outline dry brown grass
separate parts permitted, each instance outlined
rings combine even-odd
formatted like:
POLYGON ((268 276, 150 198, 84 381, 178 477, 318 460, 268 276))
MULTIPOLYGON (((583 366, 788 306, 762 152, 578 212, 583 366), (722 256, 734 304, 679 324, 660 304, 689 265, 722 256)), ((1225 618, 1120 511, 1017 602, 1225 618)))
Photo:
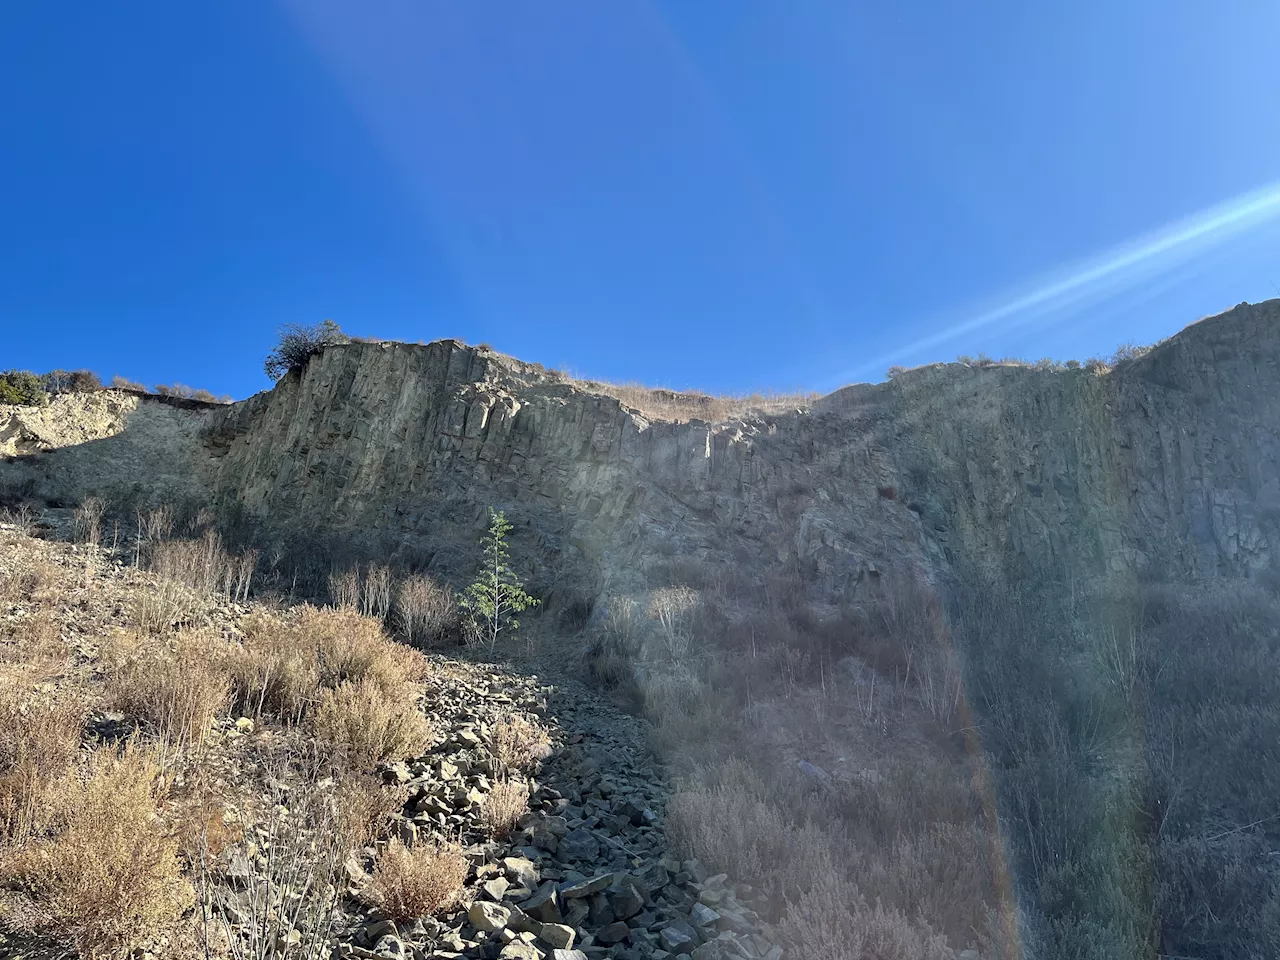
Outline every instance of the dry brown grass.
POLYGON ((194 900, 191 885, 182 877, 176 839, 168 834, 157 817, 157 806, 166 789, 157 757, 146 750, 129 748, 120 756, 104 750, 94 753, 84 776, 65 780, 51 836, 35 841, 10 861, 11 880, 18 882, 50 925, 71 935, 82 957, 117 957, 172 928, 194 900))
POLYGON ((230 660, 236 702, 244 710, 258 716, 269 714, 287 722, 297 722, 320 706, 325 690, 333 690, 345 683, 372 682, 388 700, 405 696, 405 687, 426 678, 427 661, 417 652, 388 640, 379 623, 348 608, 332 609, 303 606, 283 615, 258 611, 244 619, 244 642, 230 660))
POLYGON ((13 684, 0 683, 0 845, 24 843, 43 826, 61 778, 77 756, 87 711, 87 703, 73 696, 35 698, 13 684))
POLYGON ((818 393, 760 393, 741 395, 711 395, 696 391, 675 391, 636 384, 619 384, 590 380, 576 380, 574 384, 582 389, 616 398, 624 405, 637 410, 649 419, 682 422, 697 420, 717 422, 754 416, 776 416, 807 409, 819 397, 818 393))
POLYGON ((363 847, 384 836, 394 816, 402 811, 408 798, 409 788, 386 786, 377 778, 352 775, 343 778, 337 785, 338 797, 337 810, 340 831, 344 838, 344 846, 356 848, 363 847))
POLYGON ((396 623, 408 642, 425 647, 432 647, 443 641, 459 622, 453 594, 427 576, 410 576, 400 584, 396 599, 396 623))
POLYGON ((204 743, 216 717, 225 713, 230 706, 232 686, 225 667, 227 644, 219 638, 189 632, 180 634, 164 645, 146 637, 119 635, 104 646, 102 658, 108 672, 104 697, 109 705, 152 725, 161 738, 180 748, 192 747, 204 743))
POLYGON ((410 848, 394 839, 383 852, 364 893, 369 902, 395 921, 404 921, 430 916, 456 903, 468 873, 468 864, 457 844, 427 843, 410 848))
POLYGON ((490 732, 491 751, 506 768, 527 773, 532 770, 539 760, 545 757, 550 746, 550 740, 542 727, 522 716, 511 714, 496 720, 490 732))
POLYGON ((209 530, 199 539, 160 540, 152 543, 149 550, 149 566, 161 579, 181 584, 196 592, 208 595, 218 593, 227 599, 243 602, 247 599, 259 555, 257 550, 247 550, 235 555, 226 549, 219 534, 209 530))
POLYGON ((370 678, 357 682, 346 682, 331 690, 326 690, 315 714, 311 728, 317 738, 331 745, 336 755, 355 769, 368 769, 383 760, 421 754, 433 737, 433 729, 417 706, 413 689, 407 686, 389 692, 370 678))
POLYGON ((481 815, 482 821, 493 836, 503 840, 509 835, 528 808, 528 788, 524 783, 514 780, 495 783, 485 799, 481 815))

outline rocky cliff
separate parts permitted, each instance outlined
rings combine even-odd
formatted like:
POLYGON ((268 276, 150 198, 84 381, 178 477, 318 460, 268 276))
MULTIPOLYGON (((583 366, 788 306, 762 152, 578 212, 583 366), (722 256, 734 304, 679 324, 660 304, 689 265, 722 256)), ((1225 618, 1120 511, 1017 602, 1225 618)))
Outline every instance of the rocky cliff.
POLYGON ((94 492, 150 498, 203 496, 238 508, 268 529, 325 529, 348 542, 448 569, 464 561, 491 504, 517 522, 516 544, 544 587, 558 582, 580 593, 636 588, 674 566, 721 569, 755 583, 782 569, 798 576, 816 596, 839 598, 891 567, 912 567, 942 576, 979 569, 1003 576, 1244 576, 1278 567, 1280 547, 1280 300, 1202 320, 1140 357, 1110 370, 1040 370, 1016 365, 936 365, 909 371, 884 384, 850 386, 799 410, 716 423, 653 421, 618 401, 537 367, 450 340, 424 345, 363 342, 330 349, 271 390, 229 407, 185 410, 137 401, 92 437, 40 444, 39 465, 15 450, 0 479, 66 501, 94 492))

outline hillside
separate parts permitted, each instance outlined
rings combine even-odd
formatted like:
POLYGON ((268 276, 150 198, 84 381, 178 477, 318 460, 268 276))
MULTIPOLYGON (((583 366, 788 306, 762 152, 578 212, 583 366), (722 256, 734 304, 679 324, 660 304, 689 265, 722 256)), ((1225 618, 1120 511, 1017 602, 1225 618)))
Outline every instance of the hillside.
MULTIPOLYGON (((734 404, 585 383, 458 341, 332 345, 266 392, 229 406, 175 403, 113 391, 58 396, 48 408, 0 407, 0 498, 47 537, 98 540, 116 562, 142 561, 157 510, 253 559, 245 594, 288 610, 303 599, 341 609, 343 576, 391 595, 417 576, 454 592, 472 577, 491 507, 513 521, 512 560, 543 604, 508 646, 460 651, 453 628, 441 632, 432 655, 450 663, 500 662, 505 685, 522 669, 552 680, 546 709, 575 717, 574 737, 597 712, 658 758, 635 786, 664 825, 620 823, 616 789, 587 802, 582 782, 531 795, 537 812, 571 798, 570 837, 604 852, 612 824, 648 851, 627 869, 683 875, 676 894, 639 930, 606 945, 608 895, 570 927, 587 956, 769 956, 775 944, 793 958, 1019 957, 1273 956, 1280 947, 1280 880, 1273 850, 1280 663, 1280 299, 1212 316, 1115 368, 1043 369, 1013 364, 936 364, 820 397, 734 404), (694 924, 694 901, 709 910, 734 901, 753 916, 664 942, 664 923, 694 924)), ((522 854, 562 886, 593 879, 549 864, 545 851, 522 854)), ((455 956, 526 955, 474 936, 455 956)), ((389 600, 374 615, 402 634, 389 600)), ((171 622, 153 632, 173 644, 171 622)), ((468 890, 482 878, 473 856, 468 890)))

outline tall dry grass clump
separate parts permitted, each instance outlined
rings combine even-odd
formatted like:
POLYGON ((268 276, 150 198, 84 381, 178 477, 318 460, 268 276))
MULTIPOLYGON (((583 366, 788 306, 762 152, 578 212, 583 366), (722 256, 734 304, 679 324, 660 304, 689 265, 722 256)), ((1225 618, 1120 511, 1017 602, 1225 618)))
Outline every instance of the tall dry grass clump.
POLYGON ((414 575, 402 581, 397 591, 395 608, 396 624, 409 643, 428 648, 439 644, 458 626, 458 614, 453 593, 426 576, 414 575))
POLYGON ((182 584, 194 591, 208 595, 220 594, 229 601, 243 602, 247 600, 259 555, 256 549, 245 550, 238 554, 228 551, 217 531, 207 530, 200 539, 157 540, 152 543, 149 550, 149 566, 161 579, 182 584))
POLYGON ((501 839, 508 837, 528 808, 529 793, 527 785, 517 780, 507 780, 495 784, 485 798, 481 814, 481 818, 487 829, 494 837, 501 839))
POLYGON ((71 695, 54 699, 33 697, 16 685, 0 682, 0 846, 23 844, 43 827, 61 779, 77 756, 87 713, 87 705, 71 695))
POLYGON ((358 682, 344 682, 335 689, 325 691, 313 718, 312 729, 316 737, 332 746, 334 753, 355 769, 368 769, 383 760, 421 754, 432 739, 433 728, 419 709, 408 688, 392 696, 373 679, 366 678, 358 682))
POLYGON ((118 634, 104 645, 100 655, 107 672, 104 696, 106 703, 151 725, 160 738, 182 749, 203 744, 216 717, 226 713, 231 703, 232 683, 226 669, 227 644, 219 638, 189 632, 181 633, 164 644, 151 638, 118 634))
POLYGON ((430 916, 456 903, 468 874, 468 865, 458 845, 440 842, 422 843, 411 848, 394 839, 381 854, 364 895, 370 903, 393 920, 400 922, 430 916))
POLYGON ((120 755, 105 750, 93 754, 84 775, 63 780, 55 818, 46 836, 35 840, 9 861, 10 880, 26 891, 51 928, 70 933, 81 956, 92 958, 120 956, 171 930, 193 902, 193 889, 182 874, 177 842, 156 814, 167 787, 156 755, 130 746, 120 755))
POLYGON ((379 623, 347 608, 327 609, 305 605, 282 615, 258 611, 243 620, 244 640, 229 659, 236 702, 240 710, 257 715, 269 715, 293 724, 314 712, 322 702, 325 690, 335 690, 344 683, 371 682, 388 701, 413 696, 412 686, 426 677, 426 660, 415 651, 388 640, 379 623))
POLYGON ((334 923, 344 883, 341 869, 354 837, 351 818, 343 812, 344 795, 328 780, 310 773, 287 789, 284 771, 274 771, 269 801, 262 809, 237 808, 239 822, 254 824, 253 832, 218 856, 208 849, 200 850, 197 860, 202 922, 207 955, 226 951, 235 960, 327 960, 334 952, 334 923), (242 890, 222 881, 223 865, 237 858, 256 865, 243 880, 242 890))
POLYGON ((492 752, 506 769, 528 773, 542 759, 546 757, 550 747, 549 737, 541 726, 516 713, 501 717, 492 725, 489 738, 492 752))

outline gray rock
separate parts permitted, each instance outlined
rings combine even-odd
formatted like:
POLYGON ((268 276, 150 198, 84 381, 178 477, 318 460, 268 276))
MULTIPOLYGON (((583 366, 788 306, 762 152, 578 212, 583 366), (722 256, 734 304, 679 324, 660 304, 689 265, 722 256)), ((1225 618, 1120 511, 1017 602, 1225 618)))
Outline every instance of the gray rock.
POLYGON ((600 848, 599 840, 588 830, 580 827, 568 832, 559 842, 557 851, 561 860, 593 861, 599 856, 600 848))
POLYGON ((566 900, 585 897, 604 890, 609 886, 613 879, 611 874, 602 874, 576 884, 570 885, 561 889, 560 894, 566 900))
POLYGON ((406 957, 410 956, 411 952, 402 940, 395 936, 385 935, 378 940, 373 951, 376 956, 385 960, 402 960, 406 957))
POLYGON ((553 951, 552 960, 587 960, 587 955, 580 950, 572 949, 557 949, 553 951))
POLYGON ((700 903, 695 903, 690 911, 690 921, 695 927, 700 928, 713 927, 722 916, 715 911, 700 903))
POLYGON ((690 934, 673 926, 667 926, 659 934, 659 940, 663 949, 674 954, 685 954, 691 952, 695 945, 695 940, 690 934))
POLYGON ((475 901, 468 911, 468 918, 477 929, 487 933, 491 933, 503 929, 511 919, 511 910, 506 907, 496 904, 483 901, 475 901))
POLYGON ((576 932, 574 928, 563 924, 549 923, 543 923, 538 934, 539 939, 553 948, 566 949, 571 949, 575 940, 576 932))
POLYGON ((639 892, 634 884, 629 882, 625 882, 616 888, 610 889, 607 895, 615 919, 625 920, 631 918, 641 911, 645 903, 645 897, 639 892))
POLYGON ((500 902, 506 894, 510 886, 509 881, 504 877, 497 877, 486 881, 480 885, 482 889, 489 899, 500 902))
POLYGON ((530 898, 521 904, 521 909, 530 916, 544 923, 560 924, 563 920, 559 904, 559 894, 554 883, 548 880, 544 882, 530 898))
POLYGON ((621 921, 616 921, 598 931, 595 935, 596 942, 606 945, 613 945, 626 939, 631 933, 630 929, 626 923, 621 921))

